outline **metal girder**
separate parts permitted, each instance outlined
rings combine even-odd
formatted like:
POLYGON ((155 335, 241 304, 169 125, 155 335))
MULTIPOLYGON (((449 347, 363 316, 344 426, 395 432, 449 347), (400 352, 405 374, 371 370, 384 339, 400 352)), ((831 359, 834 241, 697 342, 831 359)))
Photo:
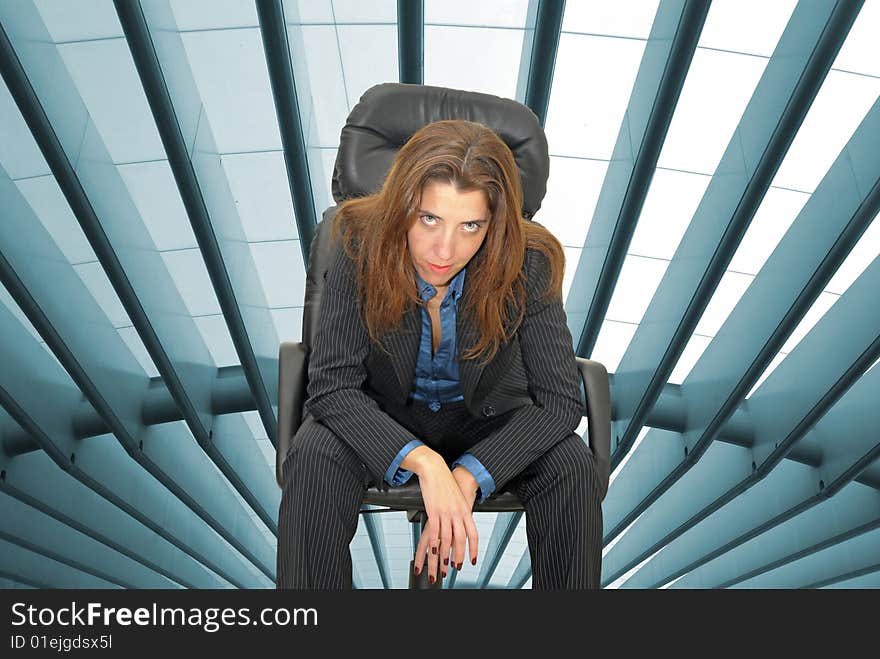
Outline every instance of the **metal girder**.
POLYGON ((0 553, 3 557, 3 567, 14 567, 14 572, 2 572, 12 579, 42 589, 118 589, 119 585, 55 560, 49 556, 34 551, 0 537, 0 553))
POLYGON ((577 354, 586 357, 590 356, 608 307, 650 186, 654 171, 709 8, 711 3, 698 0, 669 0, 659 4, 630 98, 622 127, 618 135, 589 230, 566 302, 566 311, 577 354))
MULTIPOLYGON (((35 47, 34 23, 25 21, 27 27, 18 26, 19 49, 38 72, 33 82, 49 96, 49 103, 40 102, 4 30, 0 29, 0 61, 4 77, 69 206, 83 230, 194 437, 271 529, 275 523, 271 513, 259 502, 211 443, 211 385, 217 369, 171 278, 119 175, 69 80, 69 86, 60 83, 57 72, 65 70, 56 49, 48 51, 59 60, 51 78, 44 67, 34 63, 49 58, 44 42, 35 47), (80 123, 57 117, 62 114, 81 118, 80 123), (80 155, 76 170, 72 165, 71 153, 80 155), (58 124, 50 124, 50 115, 55 115, 58 124)), ((75 376, 85 394, 129 453, 140 460, 133 437, 144 427, 138 409, 143 375, 122 382, 116 379, 117 368, 128 371, 137 366, 121 339, 105 319, 109 332, 107 340, 120 346, 104 355, 104 347, 76 315, 62 310, 71 305, 76 310, 78 297, 67 299, 52 290, 56 280, 42 281, 52 267, 63 267, 49 259, 34 265, 28 261, 27 245, 16 239, 6 240, 4 251, 17 270, 31 272, 25 287, 40 289, 57 302, 41 307, 52 314, 51 324, 66 338, 76 334, 76 358, 67 359, 66 365, 80 371, 82 363, 90 366, 75 376), (131 368, 116 362, 110 353, 122 360, 127 353, 131 368)), ((16 228, 50 242, 38 222, 23 220, 32 214, 4 172, 2 186, 4 199, 20 216, 16 228)), ((79 280, 69 263, 63 276, 77 281, 58 284, 58 290, 75 286, 79 280)), ((167 480, 166 485, 183 497, 183 489, 167 480)), ((92 297, 80 284, 81 296, 92 297)), ((56 342, 54 349, 68 350, 56 342)))
MULTIPOLYGON (((145 426, 140 417, 140 405, 150 384, 149 379, 107 317, 94 300, 78 275, 21 197, 16 187, 0 168, 0 203, 7 212, 6 221, 0 224, 0 279, 58 359, 134 461, 201 517, 220 535, 271 576, 274 561, 256 557, 267 542, 253 523, 242 523, 236 518, 242 509, 230 495, 223 506, 217 494, 195 495, 209 483, 218 483, 217 471, 208 466, 201 450, 194 455, 189 433, 181 424, 145 426), (159 439, 170 434, 183 439, 177 444, 169 444, 159 439), (180 468, 186 460, 191 471, 181 473, 180 468)), ((33 411, 34 418, 41 419, 43 409, 55 402, 48 394, 33 411)), ((19 326, 20 341, 34 343, 34 339, 19 326)), ((74 413, 67 419, 65 431, 72 434, 74 413)), ((9 332, 15 333, 14 318, 6 323, 9 332)), ((18 342, 7 342, 5 353, 18 346, 18 342)), ((60 463, 68 462, 70 453, 55 458, 60 463)), ((21 393, 14 383, 7 391, 21 393)), ((266 465, 264 476, 271 472, 266 465)), ((81 405, 78 399, 74 411, 81 405)))
MULTIPOLYGON (((277 352, 278 340, 256 269, 248 250, 247 240, 228 187, 222 186, 225 177, 209 130, 198 131, 193 135, 183 135, 182 126, 196 126, 197 122, 178 120, 176 107, 192 109, 195 105, 172 97, 139 2, 125 2, 114 0, 114 4, 179 191, 236 351, 250 386, 257 408, 270 441, 276 442, 277 426, 273 405, 277 398, 277 352), (195 143, 192 158, 187 145, 195 143)), ((224 464, 220 456, 211 455, 224 473, 270 527, 274 525, 271 514, 264 511, 245 487, 237 483, 234 471, 224 464)), ((197 95, 194 81, 179 70, 175 75, 175 88, 180 94, 187 88, 192 95, 197 95)), ((195 437, 207 452, 211 453, 210 441, 194 433, 195 437)), ((188 73, 190 67, 176 66, 188 73)))
MULTIPOLYGON (((769 376, 748 400, 757 442, 749 449, 713 446, 698 463, 663 493, 604 558, 610 582, 660 550, 658 557, 645 565, 629 581, 639 586, 658 586, 699 567, 719 555, 835 494, 880 456, 880 447, 875 430, 880 421, 880 409, 872 402, 880 385, 880 369, 865 370, 880 357, 880 309, 872 302, 880 285, 880 257, 869 266, 803 340, 769 376), (779 477, 780 463, 796 443, 816 459, 805 472, 786 465, 784 475, 779 477)), ((674 449, 665 451, 668 463, 660 473, 669 473, 663 484, 673 478, 678 468, 674 449)), ((639 480, 638 470, 627 475, 627 484, 639 480)), ((649 489, 655 480, 647 479, 649 489)))
MULTIPOLYGON (((180 586, 101 543, 83 536, 76 530, 53 518, 46 516, 11 497, 0 493, 0 539, 87 573, 123 588, 176 588, 180 586)), ((15 568, 4 560, 5 568, 15 568)))
POLYGON ((538 0, 534 18, 534 28, 531 36, 531 45, 525 89, 524 104, 535 112, 541 126, 545 125, 557 52, 560 38, 565 5, 565 0, 538 0))
POLYGON ((727 588, 842 542, 880 527, 880 494, 875 489, 857 484, 850 484, 831 499, 826 499, 796 516, 723 554, 682 577, 672 587, 696 587, 727 588))
POLYGON ((524 552, 511 577, 507 585, 507 589, 522 589, 527 581, 532 575, 530 556, 529 551, 524 552))
POLYGON ((478 588, 486 588, 490 580, 520 521, 523 516, 523 512, 497 513, 491 537, 488 544, 476 582, 478 588))
POLYGON ((397 0, 398 30, 397 34, 398 40, 399 82, 411 84, 423 84, 424 74, 424 0, 397 0))
MULTIPOLYGON (((622 518, 613 520, 606 542, 622 531, 698 460, 804 316, 880 208, 880 153, 873 147, 880 136, 880 104, 880 100, 874 105, 752 283, 682 384, 682 391, 688 402, 688 428, 683 435, 684 461, 622 518)), ((768 448, 769 440, 761 439, 760 427, 755 427, 757 463, 763 462, 771 450, 778 455, 789 448, 791 442, 777 436, 772 439, 782 447, 768 448)), ((856 377, 872 363, 850 362, 853 371, 846 378, 856 377)), ((754 411, 757 401, 750 401, 749 409, 754 411)), ((618 374, 616 384, 626 377, 618 374)))
POLYGON ((880 570, 880 528, 855 536, 743 582, 736 584, 734 588, 817 588, 880 570))
POLYGON ((281 0, 255 0, 262 38, 283 147, 288 180, 300 239, 303 262, 308 264, 308 257, 317 219, 317 213, 312 192, 311 176, 308 165, 306 146, 288 40, 286 23, 281 0))
MULTIPOLYGON (((814 99, 859 10, 861 3, 814 3, 803 0, 796 7, 691 222, 616 371, 618 383, 616 407, 618 415, 612 433, 616 441, 611 460, 612 470, 619 464, 641 429, 647 414, 680 357, 709 302, 814 99)), ((588 262, 602 262, 585 250, 582 258, 588 262)), ((586 242, 596 244, 591 235, 586 242)), ((576 273, 575 282, 583 277, 576 273)))
POLYGON ((155 573, 186 588, 228 588, 229 582, 216 576, 192 557, 171 544, 163 542, 151 530, 62 470, 58 469, 45 452, 37 451, 27 455, 10 458, 0 455, 3 476, 0 480, 0 491, 39 512, 46 515, 144 566, 155 573))
MULTIPOLYGON (((384 589, 392 589, 392 583, 388 561, 384 551, 384 535, 382 531, 382 527, 381 516, 376 514, 363 514, 362 517, 367 530, 384 589)), ((370 510, 373 508, 366 504, 365 510, 370 510)))
MULTIPOLYGON (((130 459, 119 442, 107 435, 79 442, 74 435, 71 421, 83 395, 65 371, 3 304, 0 310, 0 358, 5 367, 0 370, 0 403, 17 423, 34 438, 56 465, 134 518, 229 581, 238 585, 258 583, 257 568, 246 565, 244 559, 217 541, 218 529, 254 564, 267 561, 271 548, 252 526, 234 530, 243 541, 230 533, 212 515, 230 525, 235 520, 222 507, 216 492, 206 503, 207 511, 157 466, 149 437, 134 436, 136 459, 130 459), (243 542, 264 547, 259 559, 243 542), (176 493, 166 485, 174 485, 176 493)), ((83 303, 78 315, 85 327, 100 335, 106 319, 94 303, 89 307, 85 296, 73 297, 83 303)), ((81 365, 73 359, 66 342, 55 354, 80 379, 84 376, 81 365)), ((51 327, 31 300, 31 308, 24 309, 37 328, 51 327)), ((75 275, 66 274, 52 284, 61 290, 60 281, 71 287, 80 282, 75 275)), ((120 388, 125 388, 127 380, 124 360, 120 360, 117 380, 120 388)), ((107 354, 113 355, 122 349, 107 341, 107 354)), ((43 335, 50 347, 58 341, 50 332, 43 335)), ((31 258, 38 261, 37 244, 32 243, 31 258)), ((235 503, 230 492, 225 503, 227 509, 235 503)), ((84 380, 85 389, 95 388, 94 381, 84 380)), ((55 259, 66 265, 66 260, 56 253, 55 259)), ((14 296, 24 288, 10 290, 14 296)), ((4 276, 4 283, 9 287, 8 277, 4 276)), ((0 255, 0 265, 6 264, 0 255)))

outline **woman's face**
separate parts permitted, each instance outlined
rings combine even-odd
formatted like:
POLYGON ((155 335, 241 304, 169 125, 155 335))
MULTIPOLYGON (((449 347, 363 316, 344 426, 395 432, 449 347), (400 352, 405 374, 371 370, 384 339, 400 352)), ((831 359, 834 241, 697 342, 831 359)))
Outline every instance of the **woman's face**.
POLYGON ((407 233, 408 249, 415 268, 424 281, 436 287, 445 287, 467 264, 479 249, 484 241, 491 216, 486 195, 482 190, 458 191, 450 183, 433 181, 424 185, 416 220, 407 233))

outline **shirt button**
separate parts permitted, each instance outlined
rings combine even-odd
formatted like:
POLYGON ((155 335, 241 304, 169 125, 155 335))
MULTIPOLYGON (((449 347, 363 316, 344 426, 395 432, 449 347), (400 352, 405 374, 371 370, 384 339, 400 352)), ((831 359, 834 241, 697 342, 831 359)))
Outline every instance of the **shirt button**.
POLYGON ((429 408, 434 412, 438 412, 441 407, 440 403, 437 401, 431 401, 429 405, 429 408))
POLYGON ((495 411, 494 407, 490 405, 487 405, 482 408, 482 412, 485 417, 490 417, 495 415, 495 411))

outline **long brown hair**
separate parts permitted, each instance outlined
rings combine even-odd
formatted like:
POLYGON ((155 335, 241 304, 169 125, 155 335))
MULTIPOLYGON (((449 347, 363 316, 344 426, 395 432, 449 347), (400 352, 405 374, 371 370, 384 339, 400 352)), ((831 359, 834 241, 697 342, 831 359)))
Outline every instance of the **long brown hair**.
POLYGON ((347 200, 341 204, 334 218, 333 236, 342 236, 346 254, 357 263, 358 290, 362 313, 371 339, 381 345, 381 337, 399 324, 407 309, 423 303, 417 293, 413 264, 408 251, 406 234, 416 220, 422 188, 429 181, 443 181, 460 191, 484 190, 491 215, 484 243, 467 265, 467 306, 459 312, 471 314, 479 332, 479 342, 461 356, 464 360, 482 356, 485 362, 494 358, 501 343, 507 342, 522 320, 525 298, 523 264, 527 247, 537 249, 546 256, 550 264, 550 279, 543 295, 560 297, 565 255, 559 241, 544 227, 522 217, 522 188, 520 176, 511 150, 492 130, 482 124, 461 120, 444 120, 427 124, 416 132, 398 152, 381 189, 369 196, 347 200))

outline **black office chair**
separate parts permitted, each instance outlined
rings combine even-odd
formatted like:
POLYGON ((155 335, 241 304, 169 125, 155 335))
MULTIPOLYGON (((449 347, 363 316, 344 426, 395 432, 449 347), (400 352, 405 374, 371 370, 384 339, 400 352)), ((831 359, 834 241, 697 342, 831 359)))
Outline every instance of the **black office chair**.
MULTIPOLYGON (((479 93, 418 85, 388 83, 374 86, 365 93, 350 114, 343 129, 332 182, 333 197, 337 204, 347 198, 369 194, 380 188, 398 149, 423 125, 440 119, 464 119, 481 123, 492 128, 511 149, 521 174, 524 198, 524 216, 530 219, 538 209, 546 191, 549 163, 546 137, 534 113, 525 106, 511 100, 479 93)), ((324 211, 322 221, 318 223, 309 256, 301 343, 282 342, 279 353, 278 437, 276 459, 276 479, 282 487, 282 464, 302 419, 303 405, 306 399, 308 355, 317 326, 324 278, 331 252, 330 226, 338 205, 324 211)), ((585 401, 584 415, 588 417, 588 440, 599 467, 603 499, 608 486, 610 459, 610 395, 607 371, 601 363, 577 357, 584 387, 585 401)), ((413 475, 406 484, 392 489, 384 482, 367 490, 363 503, 406 512, 410 522, 419 522, 423 531, 427 519, 417 477, 413 475)), ((474 507, 476 512, 512 512, 525 510, 515 493, 500 490, 474 507)), ((409 588, 442 588, 441 577, 430 587, 426 569, 414 577, 411 560, 409 588)))

